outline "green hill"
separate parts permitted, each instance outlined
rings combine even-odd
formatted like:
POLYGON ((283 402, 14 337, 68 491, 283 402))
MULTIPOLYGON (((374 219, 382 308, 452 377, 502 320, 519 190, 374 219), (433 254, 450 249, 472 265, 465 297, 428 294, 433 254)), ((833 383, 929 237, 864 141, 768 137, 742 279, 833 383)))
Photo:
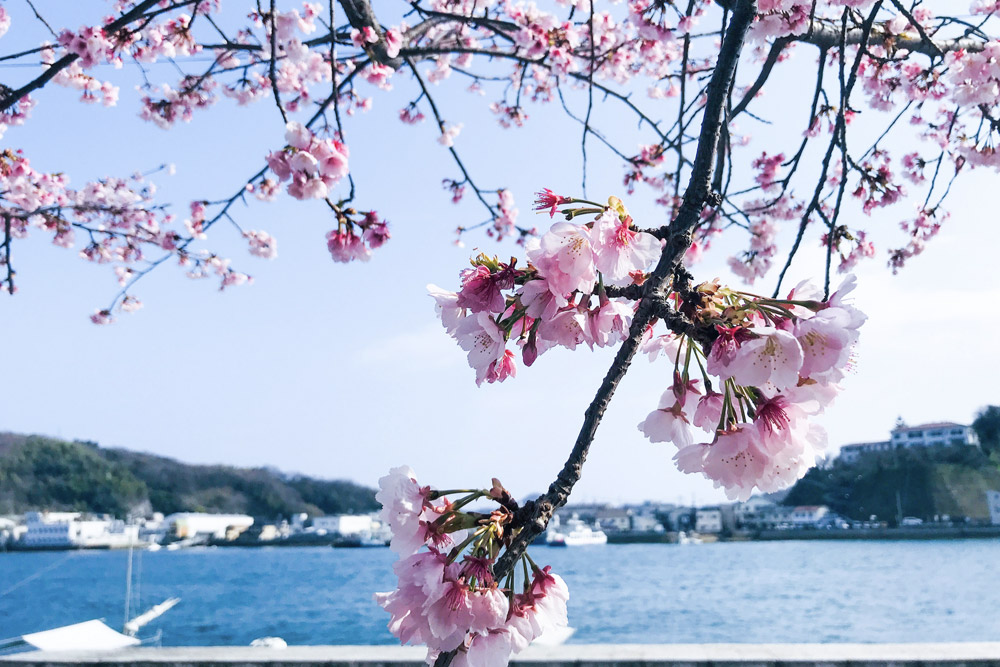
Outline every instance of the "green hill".
POLYGON ((362 512, 378 509, 374 490, 346 481, 333 481, 284 474, 276 470, 261 468, 248 469, 217 465, 190 465, 169 458, 126 450, 101 448, 94 443, 70 442, 45 437, 0 433, 0 514, 37 509, 86 511, 124 516, 130 513, 193 511, 246 513, 256 517, 272 519, 300 512, 319 514, 362 512))
POLYGON ((790 490, 783 503, 787 505, 827 505, 836 512, 851 519, 866 520, 872 515, 892 523, 899 515, 931 519, 936 515, 948 515, 954 519, 969 518, 975 520, 990 519, 985 498, 985 490, 1000 490, 1000 470, 994 460, 972 446, 931 450, 903 450, 876 456, 867 456, 852 464, 836 462, 829 468, 812 470, 790 490))

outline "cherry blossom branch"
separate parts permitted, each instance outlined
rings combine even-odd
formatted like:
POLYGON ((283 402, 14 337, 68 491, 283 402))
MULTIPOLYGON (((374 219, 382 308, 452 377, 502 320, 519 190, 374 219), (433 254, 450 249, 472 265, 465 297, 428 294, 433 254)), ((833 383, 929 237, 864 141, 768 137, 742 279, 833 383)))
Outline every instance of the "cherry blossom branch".
MULTIPOLYGON (((497 216, 496 210, 485 198, 482 191, 474 182, 454 146, 447 146, 449 151, 463 175, 464 182, 471 186, 477 197, 493 218, 497 216)), ((445 123, 431 94, 412 60, 404 58, 429 104, 442 136, 446 133, 445 123)))
POLYGON ((495 565, 499 577, 509 571, 531 541, 544 530, 555 510, 565 504, 574 485, 579 480, 586 457, 604 413, 619 383, 626 373, 647 327, 655 317, 670 314, 664 309, 666 285, 674 278, 674 289, 686 290, 688 277, 679 267, 684 252, 691 242, 691 231, 696 224, 705 205, 713 202, 711 187, 715 151, 718 143, 726 100, 730 90, 745 36, 756 12, 756 0, 738 0, 721 48, 717 64, 708 87, 708 95, 695 158, 683 201, 674 220, 660 229, 667 234, 667 242, 656 267, 642 288, 638 309, 633 319, 628 338, 623 342, 597 393, 585 413, 585 419, 570 456, 549 489, 537 499, 526 503, 519 509, 514 522, 524 527, 495 565))
MULTIPOLYGON (((278 88, 276 68, 277 54, 277 28, 276 23, 277 19, 276 0, 270 0, 270 10, 269 17, 271 25, 270 34, 270 44, 269 75, 271 87, 275 102, 283 120, 287 125, 288 117, 280 97, 280 93, 278 88)), ((337 86, 334 78, 333 84, 334 88, 337 86)))
POLYGON ((760 91, 770 76, 782 53, 791 41, 791 38, 779 38, 774 41, 766 59, 757 78, 744 95, 740 102, 735 106, 730 114, 730 120, 743 112, 760 91))
POLYGON ((13 295, 15 291, 14 280, 14 271, 11 262, 11 218, 10 214, 5 212, 3 216, 4 222, 4 241, 3 246, 4 258, 3 263, 6 269, 6 277, 3 282, 7 285, 6 290, 8 294, 13 295))
MULTIPOLYGON (((968 52, 981 52, 985 46, 985 40, 967 37, 957 39, 935 40, 930 38, 920 29, 922 36, 915 38, 904 35, 892 35, 880 26, 874 26, 867 36, 864 27, 853 28, 847 31, 842 42, 849 46, 862 44, 889 47, 897 51, 904 50, 933 57, 939 56, 943 53, 961 50, 968 52)), ((823 48, 837 47, 841 42, 841 28, 828 20, 815 19, 808 33, 789 37, 793 41, 807 43, 823 48)))
MULTIPOLYGON (((849 108, 849 98, 856 82, 859 69, 868 41, 862 40, 848 79, 841 89, 841 101, 836 120, 836 125, 822 162, 820 173, 811 201, 802 214, 796 238, 780 273, 773 294, 774 298, 778 295, 785 276, 799 248, 812 213, 819 209, 821 193, 826 184, 829 168, 833 153, 839 142, 842 132, 846 132, 846 114, 849 108)), ((882 5, 882 0, 878 0, 862 27, 863 35, 868 35, 872 31, 875 18, 882 5)), ((838 46, 839 57, 843 63, 849 32, 846 26, 847 9, 845 9, 843 26, 841 32, 841 42, 838 46)), ((847 164, 842 164, 841 180, 846 179, 847 164)))
MULTIPOLYGON (((5 111, 31 92, 42 87, 52 79, 62 70, 74 63, 80 56, 75 53, 68 53, 49 66, 46 70, 34 80, 17 89, 6 93, 0 100, 0 111, 5 111)), ((106 33, 110 35, 117 33, 122 28, 143 15, 146 10, 158 4, 159 0, 144 0, 120 17, 103 28, 106 33)))

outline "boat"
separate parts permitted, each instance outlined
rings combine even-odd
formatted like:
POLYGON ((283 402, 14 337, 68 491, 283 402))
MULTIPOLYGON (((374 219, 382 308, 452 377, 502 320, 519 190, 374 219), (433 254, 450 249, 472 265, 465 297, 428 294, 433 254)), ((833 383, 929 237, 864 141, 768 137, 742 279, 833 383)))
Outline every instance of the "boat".
POLYGON ((677 537, 678 544, 703 544, 703 539, 696 535, 691 536, 687 535, 684 531, 679 531, 677 537))
POLYGON ((606 544, 608 540, 607 535, 599 529, 594 529, 581 520, 575 517, 566 521, 565 529, 556 528, 546 536, 546 543, 550 546, 579 546, 602 545, 606 544))
POLYGON ((159 632, 153 637, 144 640, 137 637, 139 630, 171 609, 179 603, 180 599, 175 597, 169 598, 135 617, 131 616, 134 544, 130 544, 128 552, 124 617, 125 621, 121 633, 110 627, 101 619, 95 619, 11 638, 0 640, 0 654, 12 651, 30 650, 57 651, 79 650, 83 651, 112 650, 136 646, 153 641, 158 644, 161 636, 159 632))

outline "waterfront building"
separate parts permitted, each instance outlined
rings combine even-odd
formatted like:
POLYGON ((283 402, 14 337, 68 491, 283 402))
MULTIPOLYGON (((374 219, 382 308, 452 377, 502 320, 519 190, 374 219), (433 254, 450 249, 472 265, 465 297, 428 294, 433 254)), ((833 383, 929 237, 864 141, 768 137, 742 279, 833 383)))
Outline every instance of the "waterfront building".
POLYGON ((216 539, 233 539, 255 523, 253 518, 247 515, 229 514, 213 514, 185 512, 168 515, 163 520, 162 525, 166 533, 180 539, 200 537, 210 537, 216 539))
POLYGON ((1000 525, 1000 491, 994 490, 988 490, 986 493, 986 497, 991 523, 993 525, 1000 525))
POLYGON ((26 529, 21 539, 23 545, 30 548, 125 548, 138 542, 138 527, 110 517, 90 518, 75 512, 28 512, 25 516, 26 529))
POLYGON ((789 522, 795 527, 817 527, 829 513, 829 508, 826 506, 797 506, 792 508, 791 512, 788 516, 789 522))
POLYGON ((597 510, 595 516, 595 522, 597 527, 605 531, 627 531, 631 529, 632 525, 631 511, 621 508, 604 507, 597 510))
POLYGON ((664 532, 664 527, 658 517, 653 513, 640 512, 634 513, 631 517, 631 530, 641 532, 664 532))
POLYGON ((761 496, 754 496, 744 502, 739 502, 734 504, 733 508, 734 520, 737 527, 758 528, 763 516, 777 506, 775 503, 761 496))
POLYGON ((312 518, 312 526, 314 531, 322 531, 343 536, 359 536, 365 534, 371 534, 373 529, 373 520, 371 515, 355 515, 337 514, 339 515, 319 516, 312 518))
POLYGON ((718 507, 697 508, 695 515, 695 530, 699 533, 718 533, 722 531, 723 525, 723 518, 721 509, 718 507))

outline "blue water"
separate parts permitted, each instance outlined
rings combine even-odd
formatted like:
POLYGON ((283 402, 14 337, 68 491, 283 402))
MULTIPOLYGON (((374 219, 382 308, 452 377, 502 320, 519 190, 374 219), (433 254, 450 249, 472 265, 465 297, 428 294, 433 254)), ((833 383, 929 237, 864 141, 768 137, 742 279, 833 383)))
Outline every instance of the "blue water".
MULTIPOLYGON (((532 548, 535 561, 552 564, 570 587, 570 624, 577 629, 572 643, 847 642, 1000 641, 1000 540, 923 542, 777 542, 688 545, 613 545, 568 549, 532 548)), ((258 636, 280 636, 290 644, 394 644, 385 627, 387 616, 372 601, 372 592, 391 589, 393 554, 386 549, 279 548, 233 549, 214 548, 164 552, 135 552, 142 609, 175 595, 182 603, 146 628, 146 636, 162 629, 163 645, 245 645, 258 636)), ((99 617, 115 628, 122 625, 127 554, 123 552, 0 553, 0 639, 99 617)))

